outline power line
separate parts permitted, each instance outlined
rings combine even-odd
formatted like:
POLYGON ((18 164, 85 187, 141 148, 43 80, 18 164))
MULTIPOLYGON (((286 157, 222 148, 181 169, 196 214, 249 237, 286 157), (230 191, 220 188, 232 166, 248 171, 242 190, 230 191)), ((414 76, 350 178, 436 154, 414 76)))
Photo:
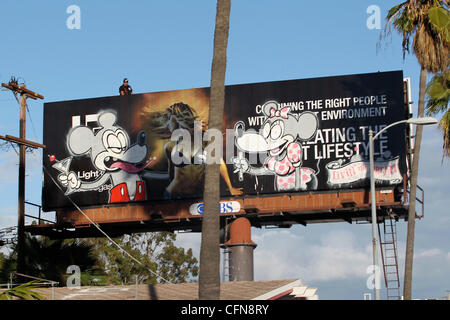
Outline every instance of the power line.
MULTIPOLYGON (((47 170, 43 164, 43 166, 44 172, 50 177, 53 182, 58 188, 67 198, 82 215, 93 225, 113 244, 123 253, 130 257, 132 260, 145 267, 145 265, 134 257, 124 249, 117 243, 105 232, 101 229, 99 225, 92 220, 69 196, 65 194, 65 193, 60 186, 51 175, 47 170)), ((165 283, 170 283, 168 280, 159 275, 155 272, 152 270, 147 268, 150 272, 158 278, 162 279, 165 283)))
POLYGON ((35 137, 33 138, 37 139, 37 135, 35 125, 34 127, 34 122, 33 122, 30 110, 28 105, 27 103, 25 104, 27 112, 28 113, 32 128, 33 132, 35 137))

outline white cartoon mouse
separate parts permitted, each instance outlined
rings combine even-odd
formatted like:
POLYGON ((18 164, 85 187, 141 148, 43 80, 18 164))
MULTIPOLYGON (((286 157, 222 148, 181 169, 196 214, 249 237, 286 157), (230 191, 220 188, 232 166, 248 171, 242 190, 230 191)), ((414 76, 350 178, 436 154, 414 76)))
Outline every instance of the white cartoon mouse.
POLYGON ((302 167, 303 154, 302 143, 311 139, 315 136, 318 128, 318 120, 316 115, 312 112, 306 111, 298 115, 290 113, 290 107, 286 107, 280 108, 276 101, 269 101, 263 105, 262 110, 266 117, 263 124, 258 132, 251 129, 246 131, 244 123, 241 121, 235 124, 235 144, 238 149, 239 156, 232 159, 235 168, 239 175, 240 180, 243 181, 243 173, 245 173, 257 176, 271 174, 275 175, 275 189, 281 191, 317 189, 317 172, 310 168, 302 167), (244 153, 267 153, 268 156, 265 161, 263 166, 252 166, 248 160, 244 157, 244 153))
POLYGON ((67 147, 72 156, 81 156, 88 155, 91 159, 93 165, 101 174, 99 178, 93 181, 82 181, 75 172, 68 169, 72 157, 64 159, 66 170, 60 170, 62 161, 53 166, 61 172, 58 178, 62 185, 67 186, 66 195, 75 192, 98 190, 109 181, 113 184, 109 192, 109 203, 120 202, 139 201, 146 200, 146 192, 145 183, 139 174, 143 170, 153 161, 143 164, 147 157, 148 149, 146 143, 146 136, 144 131, 138 132, 136 144, 131 144, 129 136, 125 130, 116 124, 117 114, 111 111, 105 111, 98 115, 98 123, 101 129, 95 132, 87 126, 78 126, 71 129, 68 134, 67 141, 67 147))

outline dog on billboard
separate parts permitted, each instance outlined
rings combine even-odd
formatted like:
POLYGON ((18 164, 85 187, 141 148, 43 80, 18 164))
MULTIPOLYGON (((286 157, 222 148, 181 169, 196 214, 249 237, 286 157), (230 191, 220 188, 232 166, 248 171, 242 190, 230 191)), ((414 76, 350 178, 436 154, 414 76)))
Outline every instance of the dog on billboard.
POLYGON ((101 190, 109 180, 112 185, 109 191, 109 203, 120 202, 139 201, 146 200, 146 192, 145 183, 139 173, 147 167, 152 161, 144 163, 147 158, 148 149, 146 143, 146 136, 144 131, 138 132, 136 143, 131 145, 128 133, 122 128, 116 124, 117 116, 115 112, 106 111, 99 114, 97 122, 100 127, 94 132, 91 128, 82 125, 72 128, 67 137, 67 147, 72 156, 56 163, 53 167, 60 171, 58 179, 62 185, 67 187, 66 195, 75 192, 101 190), (93 181, 84 181, 79 178, 78 174, 68 169, 73 156, 84 156, 89 155, 93 165, 100 173, 99 178, 93 181))
POLYGON ((242 181, 244 173, 256 176, 270 174, 275 176, 275 190, 282 191, 312 190, 317 189, 318 182, 317 177, 318 172, 310 168, 302 167, 302 161, 303 155, 302 142, 306 142, 314 137, 318 128, 318 120, 316 115, 312 112, 306 111, 298 115, 290 113, 290 107, 280 107, 276 101, 269 101, 263 105, 262 110, 266 117, 258 133, 254 129, 245 130, 245 124, 241 121, 237 122, 234 127, 235 135, 235 144, 238 150, 238 156, 232 159, 235 170, 239 175, 239 180, 242 181), (261 153, 266 153, 267 157, 263 166, 252 166, 249 161, 244 155, 246 153, 252 154, 261 153))

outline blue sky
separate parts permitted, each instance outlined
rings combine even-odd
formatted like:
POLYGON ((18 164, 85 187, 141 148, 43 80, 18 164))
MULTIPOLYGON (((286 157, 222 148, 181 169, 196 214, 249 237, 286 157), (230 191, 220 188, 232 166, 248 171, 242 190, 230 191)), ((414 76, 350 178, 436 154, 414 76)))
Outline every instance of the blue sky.
MULTIPOLYGON (((7 82, 12 75, 25 81, 29 88, 45 96, 46 102, 116 95, 123 78, 128 77, 135 93, 203 87, 210 86, 210 80, 215 12, 215 1, 208 0, 180 1, 60 1, 2 0, 0 7, 0 27, 2 31, 0 57, 0 81, 7 82), (69 30, 65 24, 70 15, 65 11, 72 4, 81 8, 81 30, 69 30)), ((371 4, 381 8, 382 26, 387 10, 399 1, 341 1, 338 6, 331 0, 317 2, 289 1, 246 0, 232 2, 226 80, 226 84, 235 84, 341 75, 382 71, 401 70, 412 82, 414 109, 417 110, 419 69, 415 56, 409 54, 403 61, 400 38, 395 32, 384 41, 381 50, 376 50, 381 30, 367 28, 366 22, 370 15, 366 11, 371 4)), ((370 225, 335 224, 296 226, 287 230, 252 230, 257 247, 255 251, 255 279, 262 280, 300 278, 308 285, 319 288, 318 295, 325 299, 361 299, 366 291, 366 267, 371 264, 371 240, 370 225)), ((450 287, 450 245, 448 238, 450 219, 448 212, 449 169, 448 160, 441 163, 442 145, 440 133, 436 127, 424 127, 419 183, 426 191, 426 217, 416 223, 416 238, 413 293, 414 298, 441 297, 450 287)), ((16 224, 17 206, 17 156, 13 149, 1 148, 0 153, 0 227, 16 224)), ((11 93, 0 91, 0 135, 19 135, 18 107, 11 93)), ((41 203, 41 152, 28 155, 26 198, 29 202, 41 203)), ((29 101, 30 111, 26 138, 42 143, 43 101, 29 101)), ((400 221, 398 225, 401 280, 403 276, 404 249, 406 241, 406 222, 400 221)), ((198 234, 180 234, 178 243, 193 248, 198 255, 200 243, 198 234)))

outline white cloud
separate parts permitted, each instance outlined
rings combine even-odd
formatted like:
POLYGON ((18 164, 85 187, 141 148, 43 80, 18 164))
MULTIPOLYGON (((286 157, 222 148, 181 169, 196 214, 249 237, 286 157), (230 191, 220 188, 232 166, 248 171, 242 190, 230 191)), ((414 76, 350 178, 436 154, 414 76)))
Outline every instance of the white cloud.
POLYGON ((432 257, 436 257, 444 254, 441 249, 435 248, 431 248, 433 249, 426 249, 421 251, 414 255, 416 259, 420 259, 424 258, 427 259, 432 257))
POLYGON ((297 278, 307 281, 314 281, 346 279, 367 278, 366 269, 372 263, 371 246, 359 245, 358 240, 352 232, 342 230, 332 231, 319 237, 319 241, 298 236, 291 232, 284 231, 278 232, 270 231, 253 238, 258 245, 254 254, 255 278, 259 280, 297 278))
MULTIPOLYGON (((414 252, 413 267, 413 280, 416 286, 428 286, 432 284, 439 286, 445 285, 446 281, 448 284, 448 272, 450 269, 450 252, 445 251, 440 248, 418 248, 416 247, 414 252)), ((402 249, 401 254, 400 273, 401 279, 403 279, 404 271, 404 252, 402 249)), ((419 290, 416 294, 420 294, 419 290)))
POLYGON ((12 150, 10 150, 6 152, 0 152, 0 175, 2 178, 2 182, 1 184, 4 188, 9 183, 17 180, 18 168, 18 155, 12 150))
MULTIPOLYGON (((19 157, 17 153, 13 149, 9 149, 8 151, 4 152, 0 152, 0 168, 1 186, 7 186, 11 182, 17 182, 19 157)), ((42 168, 42 152, 37 151, 33 150, 31 153, 27 151, 26 164, 26 173, 28 178, 41 175, 42 168)))
MULTIPOLYGON (((372 263, 372 251, 369 226, 357 226, 340 223, 338 224, 312 225, 305 228, 297 226, 288 230, 280 229, 260 229, 252 228, 252 239, 257 245, 254 254, 254 274, 255 280, 301 279, 304 283, 313 286, 320 283, 320 287, 332 292, 336 283, 347 283, 351 287, 365 288, 368 277, 367 269, 372 263)), ((416 241, 413 270, 414 296, 418 298, 423 298, 437 295, 448 286, 448 270, 450 270, 450 252, 444 247, 437 246, 421 247, 421 243, 416 241)), ((397 248, 400 280, 403 288, 404 262, 406 243, 406 223, 398 223, 398 235, 397 248)), ((177 238, 177 244, 187 248, 193 248, 194 254, 198 259, 200 253, 201 235, 197 233, 180 233, 177 238)), ((348 297, 344 294, 342 298, 348 297)), ((381 257, 379 261, 381 267, 381 257)))
POLYGON ((0 229, 18 225, 17 224, 17 206, 9 206, 1 208, 0 221, 0 229))
MULTIPOLYGON (((10 215, 10 213, 7 214, 9 215, 0 215, 0 229, 15 226, 17 225, 17 215, 10 215)), ((8 208, 5 210, 2 211, 6 212, 4 211, 9 211, 8 208)))

